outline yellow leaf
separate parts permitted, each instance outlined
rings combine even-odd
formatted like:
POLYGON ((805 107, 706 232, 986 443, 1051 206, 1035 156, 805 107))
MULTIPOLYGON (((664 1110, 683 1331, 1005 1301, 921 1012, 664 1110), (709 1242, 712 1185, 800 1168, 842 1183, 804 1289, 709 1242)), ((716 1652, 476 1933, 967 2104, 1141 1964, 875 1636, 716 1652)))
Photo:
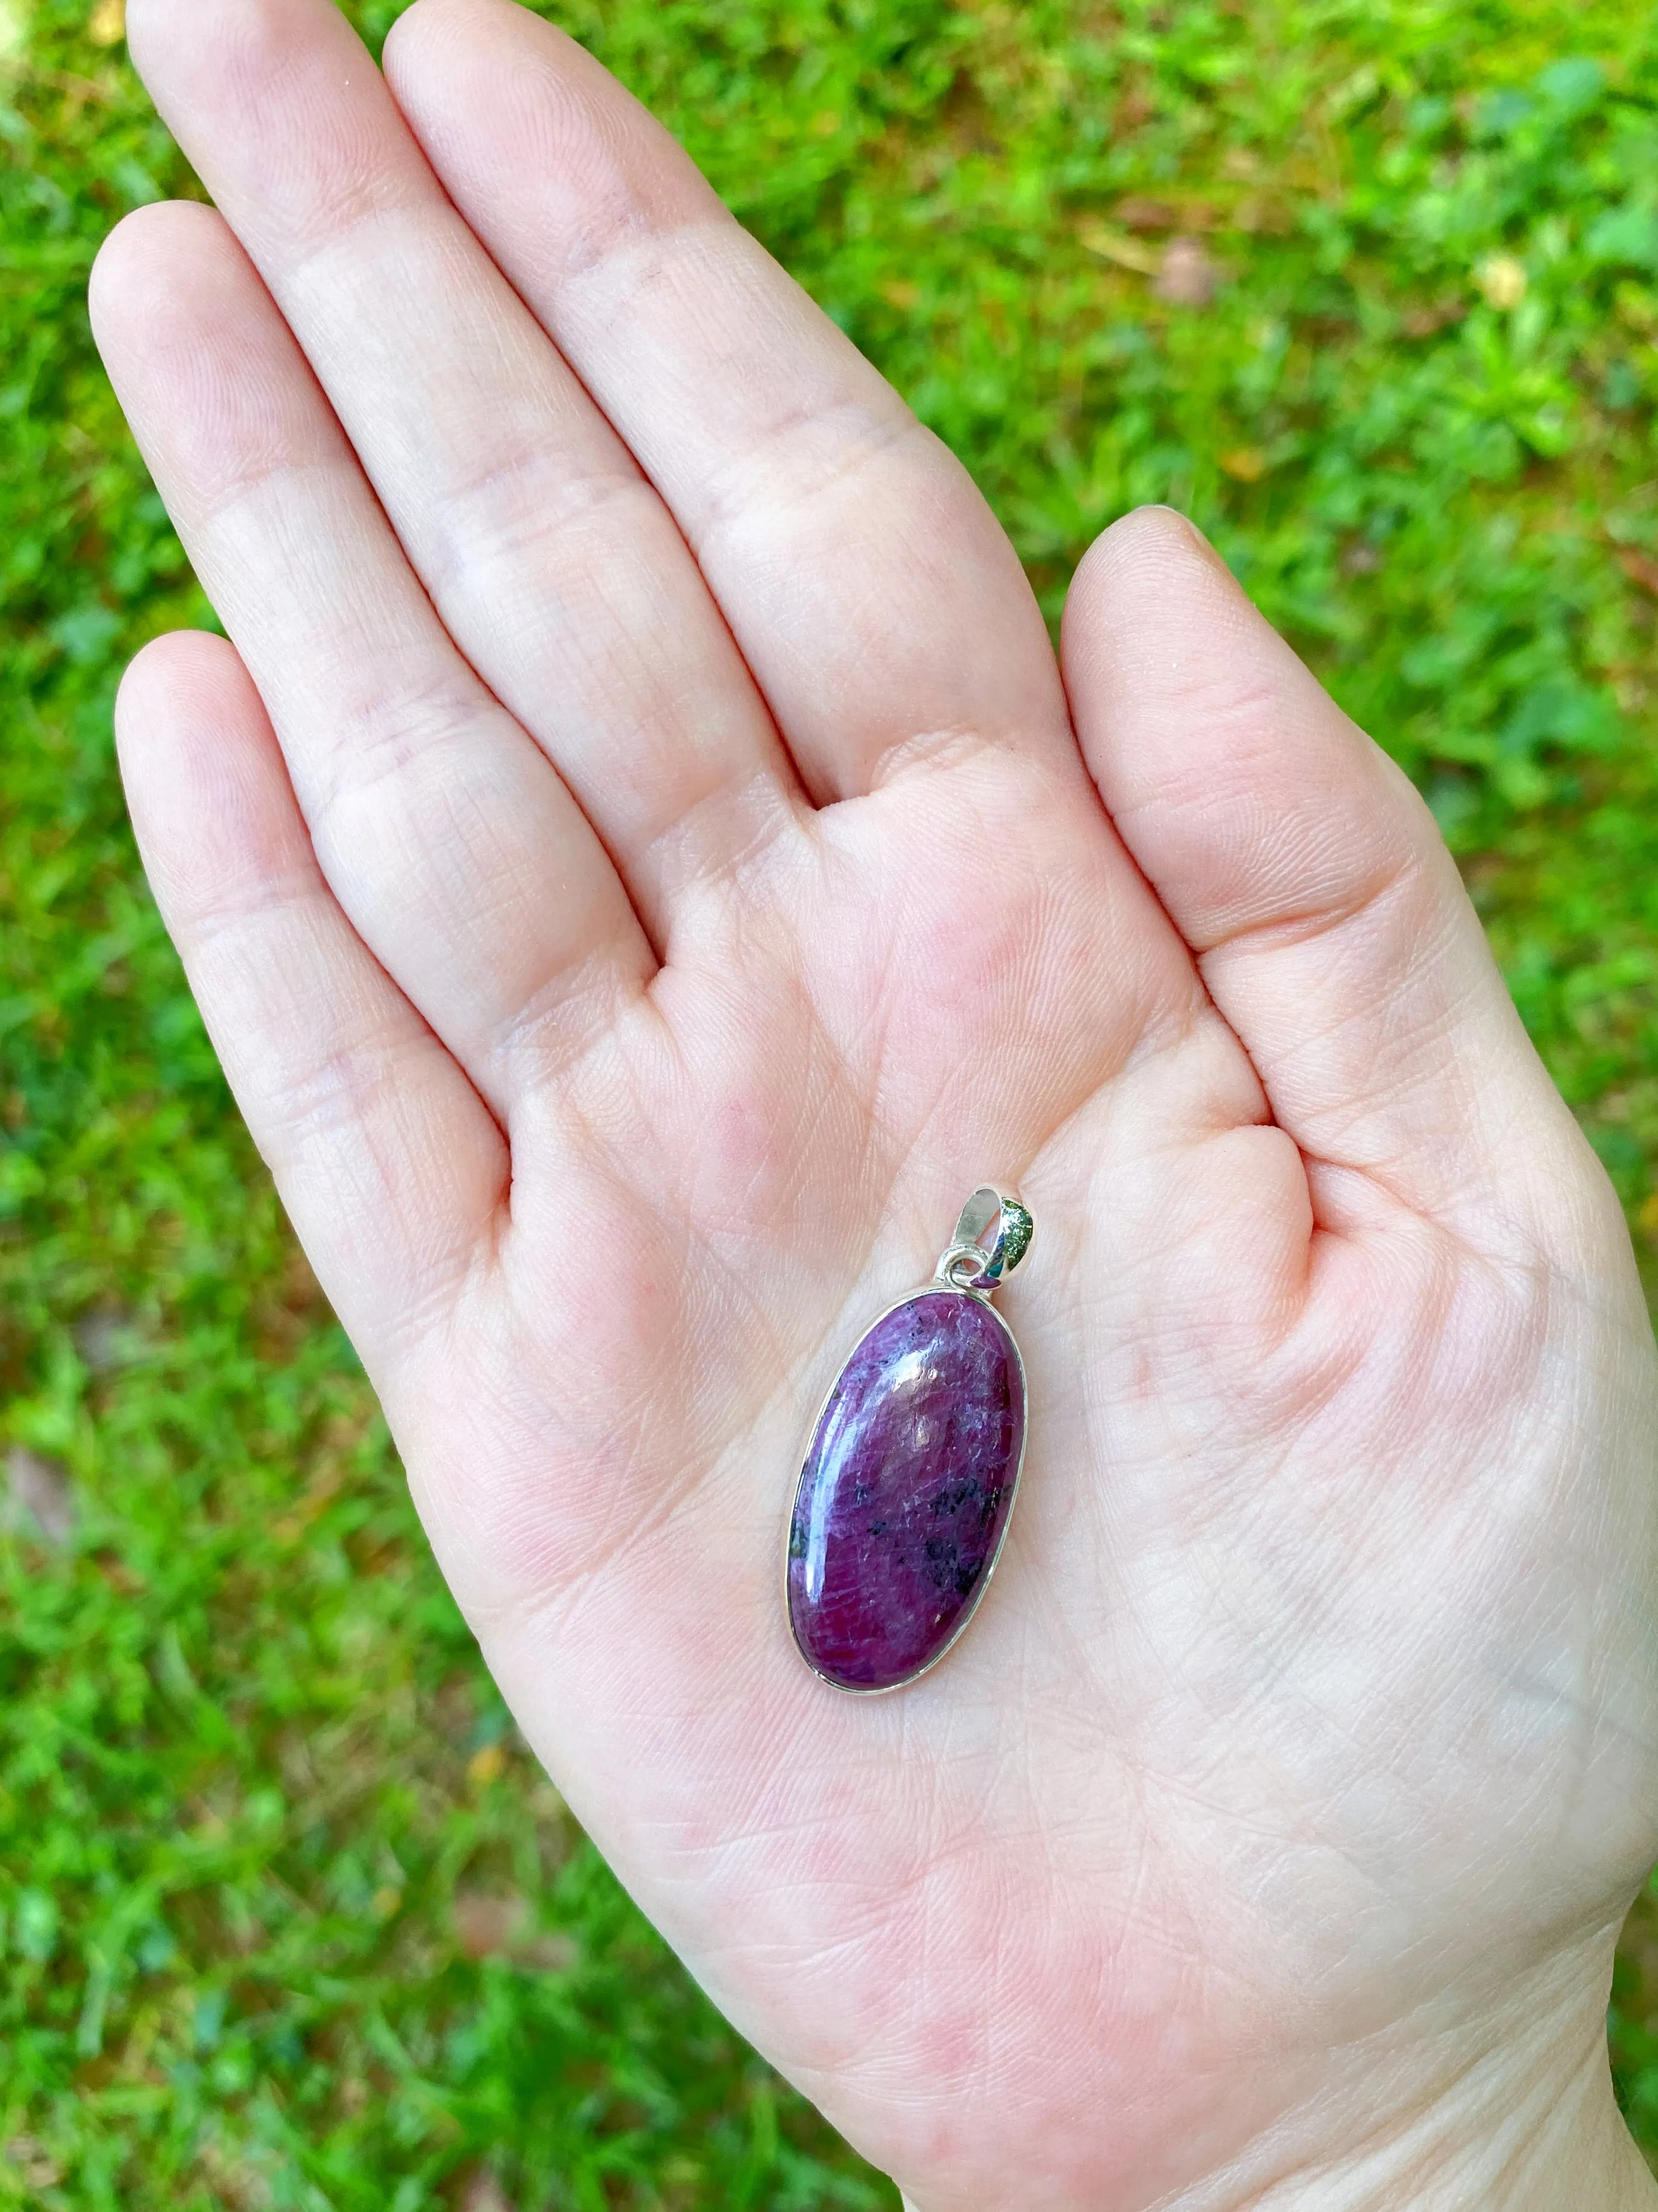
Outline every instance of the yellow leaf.
POLYGON ((482 1748, 474 1754, 468 1763, 467 1772, 468 1780, 474 1788, 482 1788, 498 1778, 504 1770, 507 1763, 506 1754, 501 1745, 489 1745, 482 1748))
POLYGON ((97 0, 87 23, 87 35, 93 44, 105 47, 113 46, 121 43, 125 36, 125 0, 97 0))
POLYGON ((1078 226, 1077 234, 1079 243, 1090 252, 1113 264, 1142 274, 1151 274, 1160 267, 1163 257, 1160 252, 1125 232, 1098 222, 1089 222, 1078 226))
POLYGON ((882 297, 891 306, 906 313, 919 304, 920 289, 914 283, 906 280, 890 280, 882 283, 879 288, 882 297))
POLYGON ((1495 254, 1480 262, 1474 273, 1475 284, 1488 305, 1503 312, 1517 307, 1526 295, 1528 281, 1526 267, 1515 257, 1508 254, 1495 254))
POLYGON ((27 49, 32 11, 27 0, 0 0, 0 64, 8 64, 21 62, 27 49))
POLYGON ((1267 472, 1270 465, 1266 455, 1256 448, 1243 448, 1229 452, 1218 457, 1219 465, 1229 476, 1242 483, 1251 483, 1260 481, 1267 472))
POLYGON ((1637 1224, 1648 1237, 1658 1238, 1658 1191, 1653 1191, 1643 1201, 1637 1213, 1637 1224))

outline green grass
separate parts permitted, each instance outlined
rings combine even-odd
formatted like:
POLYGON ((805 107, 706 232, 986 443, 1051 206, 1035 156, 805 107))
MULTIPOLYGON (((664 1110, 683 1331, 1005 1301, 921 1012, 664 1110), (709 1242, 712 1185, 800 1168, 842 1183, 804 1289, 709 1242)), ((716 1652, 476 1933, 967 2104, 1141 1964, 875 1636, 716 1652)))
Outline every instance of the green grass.
MULTIPOLYGON (((148 635, 206 613, 94 363, 82 297, 96 241, 125 209, 191 185, 126 70, 111 0, 0 0, 0 618, 5 628, 0 799, 0 1437, 18 1479, 67 1480, 76 1525, 56 1542, 15 1503, 0 1540, 0 2203, 107 2208, 860 2207, 895 2202, 725 2027, 633 1912, 526 1758, 422 1547, 372 1396, 282 1224, 147 899, 121 816, 108 726, 118 666, 148 635)), ((1093 531, 1138 500, 1171 500, 1204 523, 1268 612, 1424 787, 1465 864, 1523 1012, 1631 1209, 1644 1259, 1658 1235, 1658 783, 1653 684, 1658 554, 1658 42, 1649 0, 1246 0, 953 5, 918 0, 571 0, 551 9, 660 109, 741 213, 966 459, 1015 534, 1049 607, 1093 531)), ((1627 1941, 1613 2021, 1621 2088, 1638 2130, 1658 2143, 1658 1914, 1643 1905, 1627 1941)))

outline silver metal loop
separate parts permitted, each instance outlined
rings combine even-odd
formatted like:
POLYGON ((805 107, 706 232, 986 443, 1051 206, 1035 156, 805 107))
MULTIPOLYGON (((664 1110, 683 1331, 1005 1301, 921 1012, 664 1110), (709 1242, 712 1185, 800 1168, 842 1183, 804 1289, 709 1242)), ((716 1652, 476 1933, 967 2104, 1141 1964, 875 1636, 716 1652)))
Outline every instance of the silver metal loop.
POLYGON ((984 1267, 986 1254, 977 1244, 953 1244, 941 1255, 933 1279, 959 1291, 979 1287, 978 1279, 984 1267))
POLYGON ((951 1242, 938 1262, 935 1279, 987 1296, 1017 1268, 1028 1252, 1035 1234, 1034 1218, 1017 1197, 989 1185, 976 1189, 961 1212, 951 1242))

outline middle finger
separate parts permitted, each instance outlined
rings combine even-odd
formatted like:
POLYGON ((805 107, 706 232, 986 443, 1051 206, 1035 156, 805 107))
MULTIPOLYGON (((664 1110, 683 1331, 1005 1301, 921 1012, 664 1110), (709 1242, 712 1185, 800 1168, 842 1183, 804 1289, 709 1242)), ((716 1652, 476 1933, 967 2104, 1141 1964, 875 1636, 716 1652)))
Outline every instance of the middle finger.
POLYGON ((613 855, 659 949, 666 948, 677 893, 737 865, 799 820, 799 790, 767 710, 673 521, 620 441, 440 190, 362 46, 329 0, 132 0, 128 23, 136 60, 161 112, 256 263, 314 368, 446 628, 486 682, 552 758, 613 855))

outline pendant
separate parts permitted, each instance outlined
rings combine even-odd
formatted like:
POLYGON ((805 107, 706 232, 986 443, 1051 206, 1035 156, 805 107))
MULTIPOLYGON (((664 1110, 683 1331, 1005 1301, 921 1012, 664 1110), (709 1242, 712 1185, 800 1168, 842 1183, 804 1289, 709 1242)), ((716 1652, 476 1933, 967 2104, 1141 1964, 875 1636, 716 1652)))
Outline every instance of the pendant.
POLYGON ((1027 1425, 1023 1362, 1011 1332, 989 1297, 1025 1256, 1035 1232, 1031 1213, 1013 1196, 984 1186, 966 1204, 931 1285, 896 1303, 877 1319, 851 1353, 823 1401, 800 1473, 789 1529, 786 1582, 790 1627, 805 1661, 829 1685, 864 1695, 902 1687, 936 1664, 962 1633, 981 1600, 1005 1536, 1021 1470, 1027 1425))

